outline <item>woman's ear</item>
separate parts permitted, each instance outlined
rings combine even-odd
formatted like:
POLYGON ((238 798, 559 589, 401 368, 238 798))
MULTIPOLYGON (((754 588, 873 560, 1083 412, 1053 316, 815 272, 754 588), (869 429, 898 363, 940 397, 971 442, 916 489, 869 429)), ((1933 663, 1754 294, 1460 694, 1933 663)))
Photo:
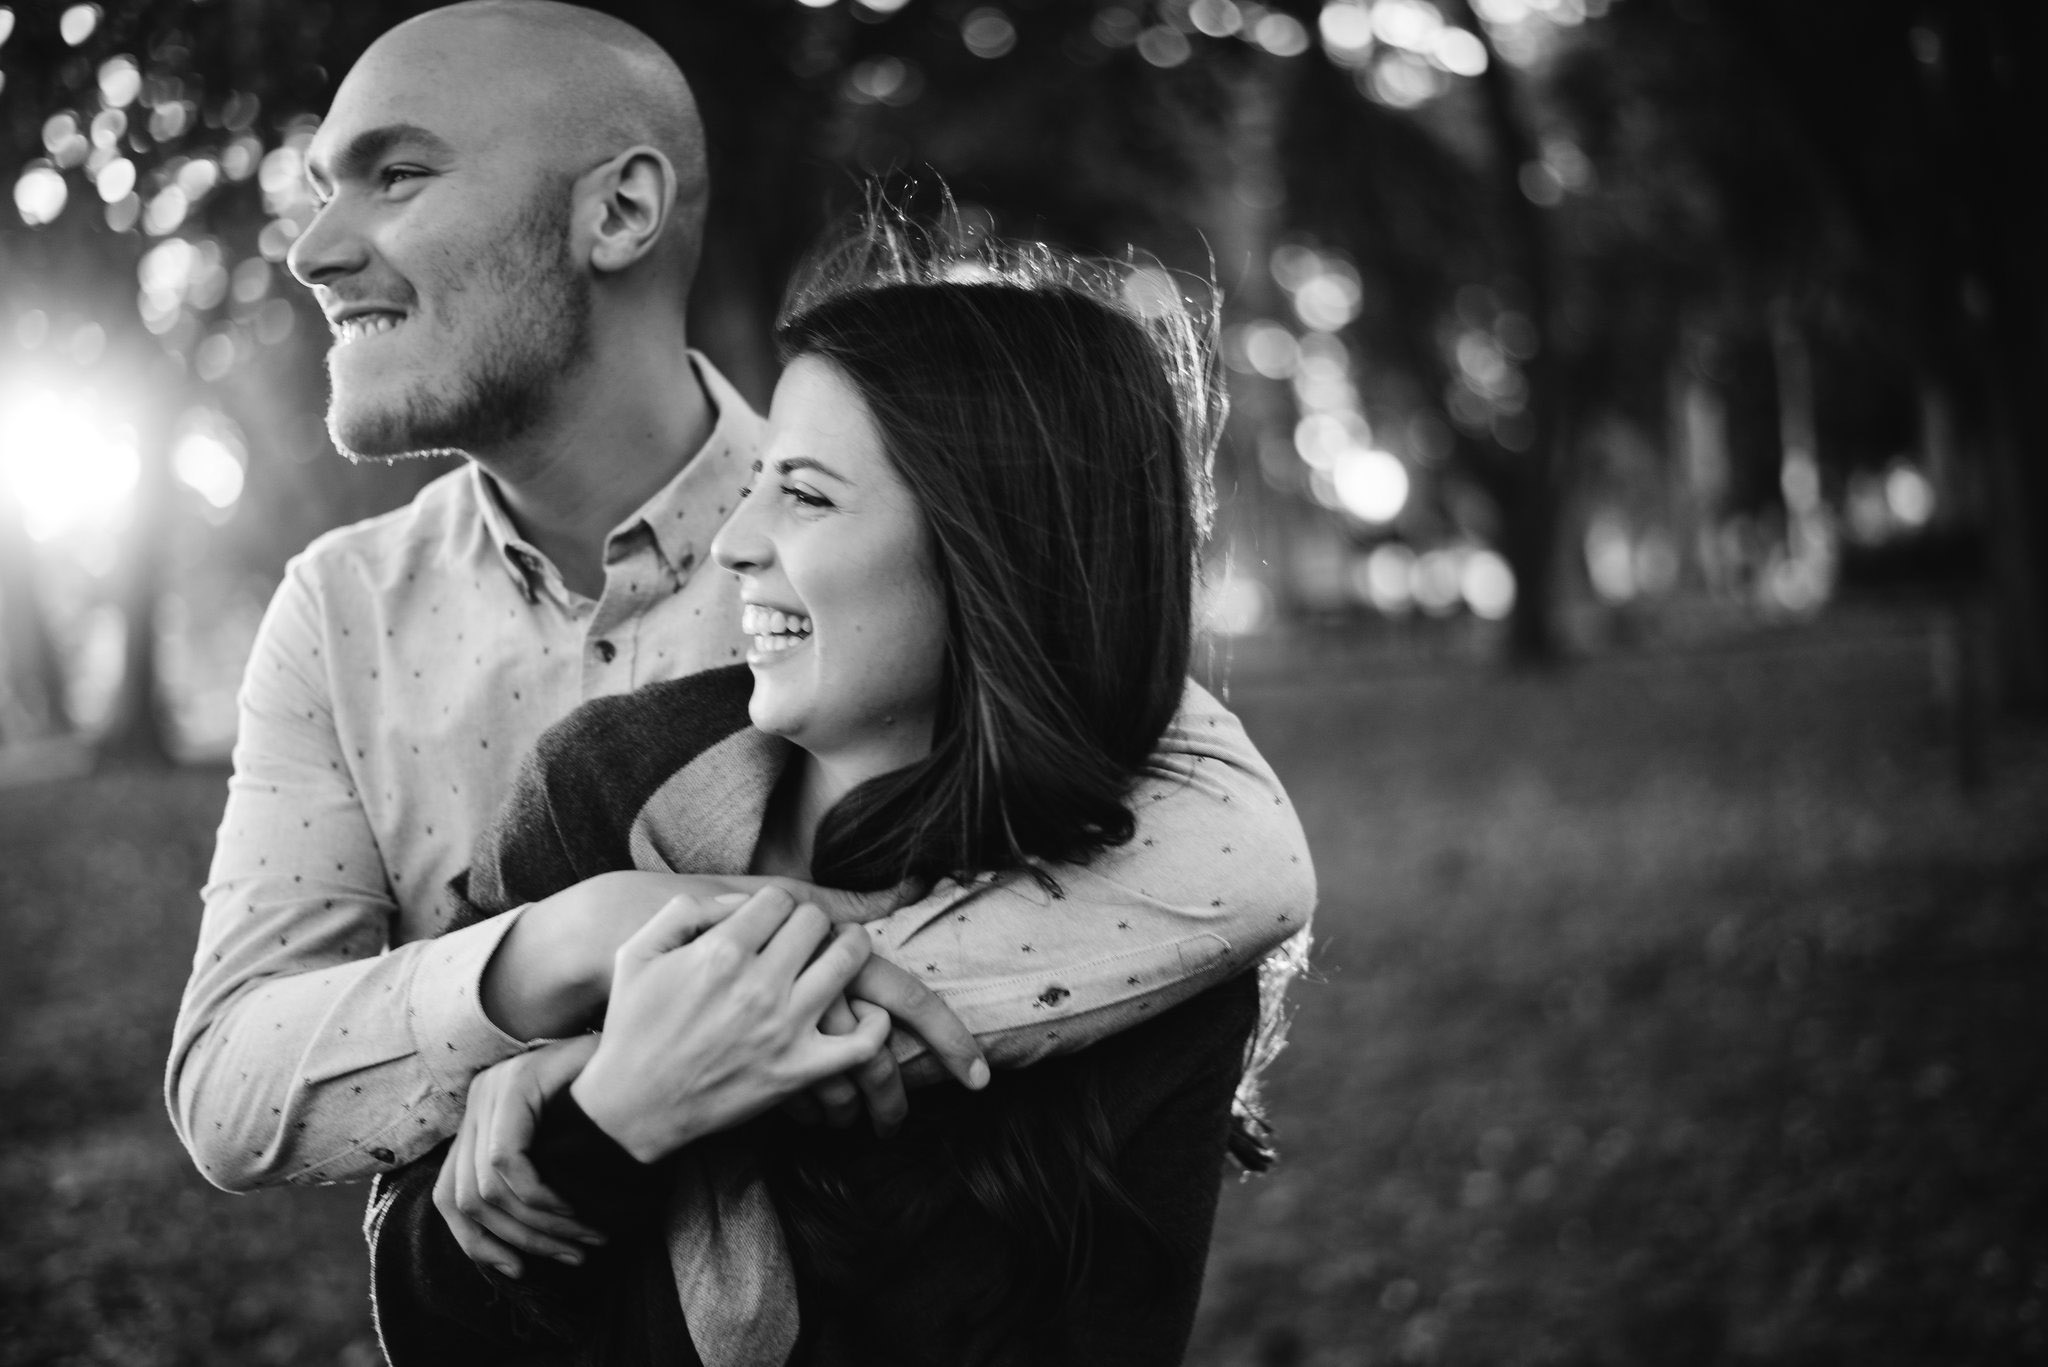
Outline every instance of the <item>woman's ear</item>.
POLYGON ((649 255, 660 240, 672 214, 677 194, 677 176, 666 154, 642 144, 626 150, 585 174, 576 189, 580 216, 593 226, 588 249, 591 266, 599 272, 622 271, 649 255))

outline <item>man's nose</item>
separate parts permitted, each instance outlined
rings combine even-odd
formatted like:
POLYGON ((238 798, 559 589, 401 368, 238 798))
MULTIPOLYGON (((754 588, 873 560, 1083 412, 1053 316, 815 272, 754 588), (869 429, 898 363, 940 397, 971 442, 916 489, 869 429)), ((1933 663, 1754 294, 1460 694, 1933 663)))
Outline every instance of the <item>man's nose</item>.
POLYGON ((368 259, 367 246, 357 225, 352 223, 342 200, 337 197, 318 210, 309 226, 292 244, 287 255, 287 266, 300 282, 309 287, 324 285, 362 270, 368 259))

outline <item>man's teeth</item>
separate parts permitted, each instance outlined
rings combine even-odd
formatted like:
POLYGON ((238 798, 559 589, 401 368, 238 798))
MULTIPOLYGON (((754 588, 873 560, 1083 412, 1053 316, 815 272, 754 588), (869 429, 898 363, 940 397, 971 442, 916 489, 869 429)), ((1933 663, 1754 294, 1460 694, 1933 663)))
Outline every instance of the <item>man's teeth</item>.
POLYGON ((741 630, 753 638, 754 650, 769 653, 791 649, 808 638, 812 631, 812 620, 807 616, 787 613, 753 604, 743 606, 741 630))
POLYGON ((334 330, 337 340, 342 343, 353 342, 371 335, 388 331, 397 326, 401 320, 401 315, 387 313, 363 314, 334 324, 334 330))

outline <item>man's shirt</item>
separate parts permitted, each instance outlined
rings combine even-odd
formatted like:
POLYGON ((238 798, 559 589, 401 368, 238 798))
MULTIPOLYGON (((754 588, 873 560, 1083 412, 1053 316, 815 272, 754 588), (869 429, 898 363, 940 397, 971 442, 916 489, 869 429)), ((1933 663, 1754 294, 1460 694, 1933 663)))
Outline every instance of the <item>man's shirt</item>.
MULTIPOLYGON (((404 509, 323 536, 290 564, 259 632, 243 686, 233 775, 209 881, 194 968, 175 1029, 166 1096, 180 1134, 209 1179, 229 1188, 360 1178, 418 1156, 455 1130, 473 1074, 526 1048, 488 1020, 478 995, 483 969, 517 913, 442 934, 453 904, 443 895, 540 732, 584 701, 737 661, 744 651, 733 584, 709 562, 710 541, 736 503, 761 443, 763 422, 703 357, 692 357, 719 414, 711 437, 679 474, 608 538, 603 592, 594 602, 569 590, 542 554, 520 538, 487 474, 471 464, 434 482, 404 509)), ((1133 800, 1140 828, 1130 845, 1060 879, 1067 895, 1055 915, 1033 885, 974 888, 972 919, 945 914, 962 890, 946 889, 871 926, 878 949, 934 984, 977 1036, 1010 1032, 990 1061, 1009 1065, 1084 1043, 1242 968, 1307 921, 1315 890, 1300 826, 1273 776, 1228 713, 1195 689, 1133 800), (1047 1002, 1046 973, 1058 970, 1070 995, 1047 1002)))

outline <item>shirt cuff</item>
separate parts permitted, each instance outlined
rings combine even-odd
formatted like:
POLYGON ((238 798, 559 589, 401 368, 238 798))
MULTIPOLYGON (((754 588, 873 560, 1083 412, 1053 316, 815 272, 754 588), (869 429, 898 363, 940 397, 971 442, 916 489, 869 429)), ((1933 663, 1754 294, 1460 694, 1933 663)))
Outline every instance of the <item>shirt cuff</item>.
POLYGON ((461 1095, 476 1072, 524 1051, 529 1045, 503 1031, 485 1014, 479 990, 485 966, 525 909, 521 907, 422 944, 410 987, 408 1006, 417 1054, 440 1088, 461 1095))

